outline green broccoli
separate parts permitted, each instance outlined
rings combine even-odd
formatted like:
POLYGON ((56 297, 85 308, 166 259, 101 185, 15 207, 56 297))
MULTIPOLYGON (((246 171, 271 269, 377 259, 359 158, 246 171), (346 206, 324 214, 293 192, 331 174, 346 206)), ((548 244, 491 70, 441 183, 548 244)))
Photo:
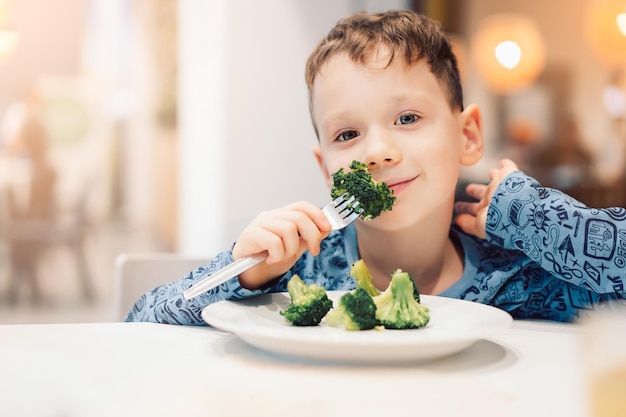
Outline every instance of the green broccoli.
POLYGON ((396 200, 393 195, 393 191, 388 188, 386 183, 374 181, 367 169, 367 165, 358 161, 354 160, 350 166, 351 171, 345 173, 343 168, 332 174, 333 184, 331 191, 332 198, 336 198, 346 194, 354 196, 359 203, 359 207, 363 209, 360 217, 364 220, 372 219, 380 215, 384 211, 390 211, 396 200))
MULTIPOLYGON (((360 259, 352 264, 350 274, 355 280, 356 285, 363 288, 373 297, 380 295, 380 291, 373 285, 372 277, 370 272, 365 263, 362 259, 360 259)), ((413 296, 416 301, 420 304, 420 294, 418 288, 414 284, 413 289, 413 296)))
POLYGON ((413 281, 413 298, 417 301, 415 302, 419 303, 421 302, 419 289, 418 288, 413 281))
POLYGON ((430 319, 430 312, 428 307, 421 304, 415 299, 415 286, 409 274, 399 269, 392 274, 391 281, 387 289, 379 295, 373 298, 376 306, 376 318, 378 323, 389 329, 405 329, 420 328, 426 326, 430 319))
POLYGON ((326 314, 333 306, 333 302, 328 298, 326 289, 316 284, 307 285, 298 275, 293 275, 290 279, 287 285, 287 290, 292 300, 285 310, 279 311, 293 326, 315 326, 319 324, 326 314))
POLYGON ((338 302, 338 306, 331 310, 326 316, 326 322, 329 326, 334 327, 342 326, 347 330, 355 331, 372 329, 377 325, 376 316, 376 306, 372 298, 363 288, 357 287, 356 289, 342 295, 338 302))
POLYGON ((371 274, 365 263, 361 258, 355 262, 351 265, 350 275, 353 276, 357 286, 365 289, 368 294, 373 297, 379 295, 380 291, 375 287, 373 283, 371 274))

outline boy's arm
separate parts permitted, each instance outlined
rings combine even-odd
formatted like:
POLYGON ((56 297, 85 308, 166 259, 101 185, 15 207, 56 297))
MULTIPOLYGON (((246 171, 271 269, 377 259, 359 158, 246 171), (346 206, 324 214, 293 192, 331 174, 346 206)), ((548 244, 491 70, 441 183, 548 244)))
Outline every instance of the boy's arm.
POLYGON ((551 274, 572 284, 602 294, 614 293, 625 294, 623 278, 626 274, 626 208, 611 208, 597 209, 589 207, 558 190, 542 187, 537 181, 518 170, 504 178, 492 192, 490 204, 485 214, 485 239, 506 248, 521 251, 551 274))
POLYGON ((233 262, 232 254, 230 250, 219 254, 208 264, 188 273, 177 281, 157 287, 143 295, 134 305, 124 321, 130 322, 143 321, 167 324, 194 325, 206 325, 201 316, 202 309, 209 304, 226 299, 241 298, 260 293, 265 291, 250 291, 241 287, 236 277, 217 287, 188 301, 183 298, 183 292, 190 287, 205 277, 233 262))
POLYGON ((321 209, 307 202, 297 202, 277 209, 262 212, 243 230, 232 249, 221 253, 208 264, 193 271, 175 282, 155 288, 140 298, 127 316, 126 321, 150 321, 162 323, 196 325, 205 324, 200 314, 203 308, 208 304, 225 299, 240 298, 273 290, 275 285, 272 281, 286 273, 307 249, 313 256, 319 253, 321 240, 330 233, 331 226, 321 209), (267 251, 268 256, 265 261, 214 289, 190 300, 184 300, 183 293, 191 286, 241 257, 267 251))

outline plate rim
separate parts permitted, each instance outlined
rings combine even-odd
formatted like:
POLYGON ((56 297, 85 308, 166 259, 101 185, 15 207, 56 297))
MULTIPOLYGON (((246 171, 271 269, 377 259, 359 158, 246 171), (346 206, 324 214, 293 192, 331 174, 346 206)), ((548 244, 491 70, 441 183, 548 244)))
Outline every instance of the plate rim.
MULTIPOLYGON (((403 350, 416 347, 442 348, 440 355, 427 355, 432 359, 460 351, 496 332, 510 327, 513 321, 512 316, 506 311, 490 305, 477 302, 433 295, 422 295, 422 302, 427 305, 443 301, 456 305, 471 306, 470 308, 489 311, 492 318, 490 326, 485 327, 483 331, 474 331, 464 335, 445 337, 439 335, 436 340, 420 341, 412 337, 425 329, 393 330, 389 329, 352 332, 341 328, 329 328, 325 325, 322 332, 315 333, 316 326, 300 328, 285 323, 284 327, 245 326, 234 321, 224 327, 224 319, 210 317, 211 310, 218 309, 231 304, 239 305, 252 302, 256 299, 267 299, 266 304, 278 306, 275 297, 289 297, 287 292, 261 294, 241 299, 219 301, 206 306, 202 309, 201 316, 207 324, 217 329, 233 334, 247 343, 260 349, 284 355, 310 359, 343 360, 370 360, 370 358, 357 357, 353 358, 327 352, 323 349, 316 351, 312 348, 348 349, 362 348, 365 338, 370 349, 391 348, 403 350), (294 340, 307 344, 308 348, 304 349, 305 353, 298 353, 301 347, 294 352, 286 347, 272 348, 277 342, 280 347, 282 342, 294 342, 294 340), (395 337, 391 341, 387 338, 373 339, 369 336, 375 332, 393 332, 395 337)), ((418 352, 414 354, 402 355, 394 361, 415 359, 419 360, 424 359, 418 352)), ((347 291, 328 291, 330 299, 335 299, 347 291)), ((385 362, 393 361, 389 357, 385 362)))

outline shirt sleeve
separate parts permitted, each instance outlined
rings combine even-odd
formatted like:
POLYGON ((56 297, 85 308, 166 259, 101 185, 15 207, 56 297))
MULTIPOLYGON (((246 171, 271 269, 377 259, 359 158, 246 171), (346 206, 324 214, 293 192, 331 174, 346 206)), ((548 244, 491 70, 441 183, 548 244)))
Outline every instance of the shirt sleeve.
POLYGON ((201 316, 202 309, 209 304, 222 300, 248 297, 254 295, 269 292, 269 288, 252 291, 242 288, 239 284, 238 278, 236 277, 207 292, 189 300, 184 299, 183 292, 196 283, 227 265, 233 262, 232 253, 228 250, 219 254, 209 263, 191 272, 174 282, 157 287, 143 295, 134 305, 124 321, 130 322, 139 321, 155 322, 166 324, 193 325, 206 325, 201 316))
POLYGON ((223 300, 240 299, 260 294, 286 291, 288 281, 296 273, 308 284, 315 283, 324 287, 328 290, 350 290, 354 288, 354 282, 349 273, 351 263, 358 259, 358 252, 356 242, 356 232, 352 225, 341 230, 333 231, 321 244, 321 254, 313 257, 307 250, 298 260, 291 269, 257 290, 251 291, 241 287, 236 277, 190 300, 185 300, 183 296, 184 291, 201 280, 233 262, 232 252, 228 250, 217 255, 210 263, 190 272, 176 281, 156 288, 146 293, 134 304, 124 321, 144 321, 168 324, 193 325, 206 325, 201 316, 202 309, 212 303, 223 300))
POLYGON ((486 229, 488 241, 506 248, 520 251, 552 275, 573 285, 588 289, 599 294, 625 295, 623 278, 626 274, 626 209, 618 207, 610 208, 590 208, 560 191, 541 186, 536 180, 517 170, 505 178, 495 192, 488 210, 486 229))

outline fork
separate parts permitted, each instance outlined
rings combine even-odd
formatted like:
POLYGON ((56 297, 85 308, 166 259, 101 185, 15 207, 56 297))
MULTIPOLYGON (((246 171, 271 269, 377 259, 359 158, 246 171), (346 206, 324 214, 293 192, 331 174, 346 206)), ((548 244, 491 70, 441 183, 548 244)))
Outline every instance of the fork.
MULTIPOLYGON (((216 287, 265 260, 268 256, 267 251, 259 254, 243 257, 237 260, 216 272, 202 279, 183 292, 183 297, 187 300, 191 299, 216 287)), ((358 207, 359 203, 354 197, 344 193, 342 196, 338 197, 324 207, 322 209, 334 230, 342 229, 354 221, 362 213, 363 209, 358 207)))

